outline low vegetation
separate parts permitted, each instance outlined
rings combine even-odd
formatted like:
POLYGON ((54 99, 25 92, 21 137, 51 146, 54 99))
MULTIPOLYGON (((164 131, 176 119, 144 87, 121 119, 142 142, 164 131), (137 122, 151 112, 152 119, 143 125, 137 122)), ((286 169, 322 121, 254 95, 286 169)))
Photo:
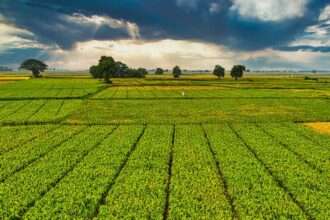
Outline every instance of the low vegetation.
MULTIPOLYGON (((22 80, 0 85, 0 219, 235 219, 330 219, 329 177, 330 173, 329 152, 330 135, 322 132, 329 130, 329 84, 323 80, 304 80, 304 76, 297 78, 248 75, 237 81, 226 75, 220 80, 216 80, 217 75, 179 75, 179 79, 174 79, 172 74, 148 75, 144 78, 123 78, 117 71, 115 75, 108 75, 112 85, 105 85, 94 79, 83 77, 65 77, 22 80)), ((101 63, 106 70, 112 64, 126 70, 125 65, 105 57, 101 63)))

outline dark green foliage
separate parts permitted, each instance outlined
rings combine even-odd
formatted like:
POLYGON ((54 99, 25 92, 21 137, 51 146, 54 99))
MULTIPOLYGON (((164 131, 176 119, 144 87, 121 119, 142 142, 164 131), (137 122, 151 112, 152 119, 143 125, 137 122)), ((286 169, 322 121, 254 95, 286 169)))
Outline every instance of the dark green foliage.
POLYGON ((143 78, 148 74, 147 70, 143 68, 138 68, 140 69, 129 69, 125 72, 124 72, 121 74, 116 77, 118 78, 143 78))
POLYGON ((311 77, 307 76, 303 78, 305 79, 303 80, 313 80, 317 81, 319 79, 315 77, 311 77))
POLYGON ((116 63, 117 67, 117 71, 114 76, 116 78, 125 77, 129 75, 129 70, 130 72, 129 68, 126 64, 119 61, 117 62, 116 63))
POLYGON ((104 83, 108 83, 106 84, 112 83, 110 78, 143 78, 148 74, 147 70, 143 68, 133 69, 128 67, 125 63, 118 61, 116 62, 112 57, 102 56, 97 66, 91 66, 90 71, 91 75, 95 78, 102 78, 104 79, 104 83))
POLYGON ((182 73, 180 72, 182 72, 179 66, 175 66, 173 69, 173 74, 174 78, 179 78, 180 77, 182 73))
POLYGON ((48 66, 49 65, 47 65, 41 61, 36 59, 29 59, 25 61, 20 65, 20 69, 24 69, 27 70, 32 71, 33 77, 36 78, 40 77, 40 72, 47 70, 48 66))
POLYGON ((104 80, 104 84, 105 82, 107 84, 112 83, 110 78, 115 76, 115 75, 117 71, 117 66, 115 61, 112 57, 108 56, 102 56, 99 61, 98 67, 98 71, 101 75, 104 80))
POLYGON ((155 74, 160 75, 161 75, 165 72, 164 71, 162 68, 158 68, 155 70, 155 74))
POLYGON ((145 77, 146 74, 147 76, 148 72, 145 68, 138 68, 136 71, 137 75, 136 76, 137 78, 141 78, 145 77))
POLYGON ((95 65, 94 65, 90 67, 89 71, 93 78, 101 78, 101 74, 99 74, 98 67, 95 65))
POLYGON ((237 79, 242 77, 244 72, 246 69, 247 68, 243 65, 236 65, 232 67, 231 72, 231 76, 237 80, 237 79))
POLYGON ((214 75, 220 78, 225 76, 225 68, 221 67, 223 66, 217 65, 216 65, 214 69, 213 74, 214 75))

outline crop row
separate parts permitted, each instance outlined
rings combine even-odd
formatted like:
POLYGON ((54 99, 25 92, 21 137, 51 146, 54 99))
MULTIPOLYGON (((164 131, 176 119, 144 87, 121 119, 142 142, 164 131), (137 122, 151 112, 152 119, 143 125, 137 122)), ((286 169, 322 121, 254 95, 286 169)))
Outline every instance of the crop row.
POLYGON ((1 155, 17 147, 25 144, 37 138, 54 129, 56 126, 50 125, 52 126, 29 126, 7 127, 0 127, 0 155, 1 155))
POLYGON ((173 126, 148 126, 139 142, 135 151, 133 152, 122 171, 107 195, 104 202, 100 208, 98 213, 97 218, 102 219, 120 219, 124 218, 137 219, 163 219, 164 207, 166 200, 166 187, 168 179, 168 164, 170 156, 172 141, 173 126))
POLYGON ((26 101, 10 101, 0 102, 0 103, 5 105, 0 109, 0 124, 9 124, 28 123, 45 122, 49 122, 58 120, 62 119, 77 109, 81 106, 82 102, 81 100, 36 100, 30 101, 24 100, 26 101))
POLYGON ((94 126, 89 128, 75 136, 43 157, 35 161, 24 169, 7 178, 4 182, 0 184, 0 215, 4 218, 17 218, 23 215, 38 200, 64 177, 92 150, 97 147, 104 138, 111 133, 114 127, 104 126, 94 126))
MULTIPOLYGON (((324 169, 326 164, 307 158, 311 153, 304 144, 305 140, 311 148, 324 153, 329 148, 322 146, 301 134, 310 130, 301 127, 297 130, 291 131, 297 125, 286 124, 241 124, 175 125, 149 125, 145 127, 140 125, 100 126, 38 126, 48 128, 47 132, 35 139, 13 148, 0 156, 0 208, 0 217, 5 218, 48 219, 120 219, 124 218, 139 219, 279 219, 326 219, 330 218, 329 176, 327 172, 320 172, 317 166, 309 166, 312 162, 324 169), (287 145, 291 139, 302 145, 300 154, 298 144, 289 149, 287 145)), ((4 132, 22 132, 21 129, 0 127, 4 132)), ((11 141, 2 137, 0 132, 0 141, 11 141)), ((315 152, 314 158, 324 158, 315 152)))
MULTIPOLYGON (((240 137, 263 164, 267 169, 276 179, 279 183, 291 196, 304 211, 305 214, 311 218, 322 219, 328 219, 330 216, 330 198, 329 179, 327 175, 320 174, 318 171, 312 168, 298 156, 267 134, 260 128, 252 124, 234 124, 233 127, 240 137)), ((315 152, 316 155, 319 152, 315 152)))
POLYGON ((283 126, 288 127, 293 131, 309 140, 310 140, 319 145, 326 148, 330 149, 329 138, 328 136, 318 132, 315 132, 315 130, 310 128, 305 128, 307 127, 303 124, 289 123, 282 123, 283 126))
POLYGON ((108 189, 114 182, 117 174, 120 170, 125 160, 133 149, 135 143, 142 132, 143 126, 120 126, 93 151, 85 157, 83 161, 80 163, 52 189, 29 210, 24 217, 27 219, 66 219, 70 218, 81 219, 91 218, 94 214, 109 189, 108 189))
POLYGON ((232 212, 230 204, 225 195, 224 185, 219 175, 214 161, 201 127, 192 125, 177 125, 175 131, 175 135, 173 153, 173 159, 169 201, 168 218, 173 219, 230 219, 232 216, 232 212))
POLYGON ((130 89, 130 87, 124 87, 127 89, 119 89, 122 87, 116 87, 112 88, 109 88, 96 95, 93 99, 126 99, 124 98, 132 99, 165 98, 281 98, 298 97, 302 98, 319 97, 330 98, 330 90, 298 90, 276 89, 210 89, 204 89, 198 90, 182 87, 175 90, 166 89, 166 87, 162 90, 150 88, 149 90, 145 90, 138 87, 134 87, 137 89, 130 89))
POLYGON ((28 142, 17 147, 11 151, 5 154, 0 156, 0 168, 1 166, 0 175, 0 181, 2 181, 16 171, 26 166, 35 160, 45 155, 68 140, 70 137, 75 135, 79 132, 81 132, 84 127, 80 126, 62 126, 43 135, 33 141, 28 142))
MULTIPOLYGON (((330 178, 330 153, 329 149, 314 142, 305 138, 294 130, 293 131, 290 127, 286 127, 281 124, 275 123, 263 123, 259 125, 265 132, 271 136, 281 144, 300 157, 313 167, 322 173, 326 173, 330 178)), ((330 146, 329 142, 327 146, 330 146)))
POLYGON ((305 215, 289 196, 276 182, 261 163, 257 161, 254 155, 237 136, 233 130, 227 125, 204 125, 205 129, 216 159, 222 172, 228 188, 229 193, 232 197, 233 203, 237 213, 237 217, 244 219, 248 218, 255 219, 306 219, 305 215))

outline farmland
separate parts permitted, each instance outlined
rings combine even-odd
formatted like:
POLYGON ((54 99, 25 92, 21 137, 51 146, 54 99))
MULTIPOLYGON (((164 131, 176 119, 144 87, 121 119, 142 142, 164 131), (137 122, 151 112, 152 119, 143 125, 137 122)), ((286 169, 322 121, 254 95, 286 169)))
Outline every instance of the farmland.
POLYGON ((210 75, 184 75, 179 80, 166 76, 148 76, 143 79, 114 79, 110 86, 85 76, 49 76, 39 79, 29 79, 16 73, 12 79, 8 75, 0 78, 0 101, 0 219, 207 219, 330 219, 330 138, 329 133, 330 113, 330 75, 318 75, 318 80, 304 80, 304 76, 297 77, 262 75, 248 75, 237 82, 229 78, 219 80, 210 75))

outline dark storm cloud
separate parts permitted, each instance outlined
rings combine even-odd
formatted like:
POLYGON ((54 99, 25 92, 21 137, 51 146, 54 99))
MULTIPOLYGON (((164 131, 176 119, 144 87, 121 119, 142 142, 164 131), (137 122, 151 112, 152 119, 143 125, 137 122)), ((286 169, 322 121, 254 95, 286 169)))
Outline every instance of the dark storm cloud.
POLYGON ((276 47, 275 49, 283 51, 303 51, 320 52, 329 53, 330 51, 330 46, 314 46, 300 45, 302 46, 297 46, 281 47, 276 47))
POLYGON ((230 10, 234 1, 228 0, 121 0, 43 0, 2 0, 0 4, 0 11, 5 17, 7 21, 17 26, 28 30, 35 34, 40 42, 48 44, 55 44, 64 49, 71 49, 76 42, 87 41, 93 39, 119 39, 131 37, 125 28, 114 28, 108 25, 103 25, 97 28, 90 24, 79 24, 66 19, 66 16, 71 16, 77 13, 87 16, 104 16, 137 24, 142 38, 152 40, 168 38, 174 39, 203 41, 225 45, 235 50, 256 50, 266 48, 273 48, 285 45, 290 41, 303 34, 306 27, 316 24, 321 10, 326 6, 327 0, 312 0, 307 5, 304 15, 278 21, 266 21, 255 19, 247 19, 230 10))
POLYGON ((27 1, 5 1, 0 4, 0 11, 4 16, 7 22, 14 24, 16 26, 30 31, 37 36, 38 41, 45 44, 55 44, 64 49, 71 49, 75 43, 81 41, 85 41, 93 39, 101 40, 106 39, 117 39, 128 38, 127 30, 120 28, 113 28, 109 25, 105 24, 97 27, 93 23, 89 22, 79 23, 69 18, 79 18, 79 16, 75 16, 74 12, 80 10, 65 10, 63 6, 48 5, 44 3, 40 4, 39 2, 27 1))
POLYGON ((0 52, 0 67, 1 65, 8 66, 17 67, 17 64, 21 63, 24 60, 32 58, 43 60, 47 60, 50 56, 49 52, 43 49, 35 48, 22 48, 16 49, 12 48, 14 49, 9 49, 3 52, 0 52))

